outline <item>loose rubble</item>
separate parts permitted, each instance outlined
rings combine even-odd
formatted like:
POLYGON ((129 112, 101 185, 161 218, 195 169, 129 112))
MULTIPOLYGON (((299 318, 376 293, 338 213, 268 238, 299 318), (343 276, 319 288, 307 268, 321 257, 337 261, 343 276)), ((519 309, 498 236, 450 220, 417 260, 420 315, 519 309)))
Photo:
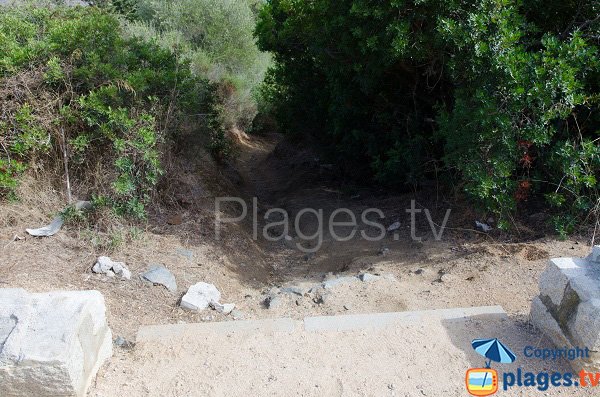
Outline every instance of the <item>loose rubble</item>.
POLYGON ((93 272, 99 274, 104 274, 111 278, 117 276, 123 279, 131 280, 131 273, 125 263, 112 261, 109 257, 101 256, 103 257, 99 257, 92 269, 93 272))

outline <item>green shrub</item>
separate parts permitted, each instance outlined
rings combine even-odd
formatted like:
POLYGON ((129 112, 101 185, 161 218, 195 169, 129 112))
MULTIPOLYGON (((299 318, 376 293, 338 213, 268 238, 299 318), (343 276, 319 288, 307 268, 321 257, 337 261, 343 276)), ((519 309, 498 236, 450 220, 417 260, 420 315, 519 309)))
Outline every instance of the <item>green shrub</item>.
POLYGON ((104 10, 92 7, 60 8, 18 7, 4 10, 0 17, 0 89, 3 94, 0 104, 6 111, 0 122, 0 138, 7 150, 0 153, 0 194, 5 196, 15 189, 19 174, 36 161, 45 161, 47 165, 62 169, 62 155, 65 143, 73 186, 82 186, 93 177, 87 174, 93 165, 98 165, 103 172, 102 180, 92 182, 96 189, 79 193, 102 197, 101 201, 123 215, 142 217, 162 173, 161 154, 176 137, 178 123, 186 114, 209 113, 215 90, 208 81, 193 76, 188 63, 170 51, 148 41, 123 36, 120 19, 104 10))
POLYGON ((183 0, 175 2, 164 0, 139 0, 137 4, 137 21, 128 24, 129 35, 154 39, 163 47, 177 52, 184 60, 189 61, 193 73, 219 85, 223 93, 219 102, 221 113, 219 117, 225 129, 237 124, 243 128, 249 126, 256 112, 256 104, 252 94, 262 81, 270 60, 269 55, 258 50, 253 34, 256 19, 252 8, 256 8, 257 0, 183 0))
POLYGON ((256 31, 260 48, 273 53, 275 64, 268 74, 262 94, 276 105, 274 112, 282 128, 289 133, 308 134, 320 141, 325 153, 356 177, 367 177, 388 185, 414 184, 435 174, 443 164, 447 180, 459 183, 482 208, 500 214, 500 226, 506 226, 515 212, 534 200, 547 199, 562 214, 555 223, 565 233, 592 211, 598 215, 598 134, 600 130, 600 61, 598 50, 600 31, 600 3, 592 0, 571 1, 463 0, 400 0, 380 3, 367 0, 271 0, 261 9, 256 31))

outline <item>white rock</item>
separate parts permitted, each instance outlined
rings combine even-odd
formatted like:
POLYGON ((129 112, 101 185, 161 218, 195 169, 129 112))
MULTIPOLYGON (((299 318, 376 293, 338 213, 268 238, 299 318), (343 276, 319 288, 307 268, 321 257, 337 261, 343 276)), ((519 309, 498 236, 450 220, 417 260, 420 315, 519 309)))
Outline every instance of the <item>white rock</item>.
POLYGON ((131 279, 131 273, 130 271, 124 263, 119 262, 115 262, 113 265, 112 271, 121 278, 129 280, 131 279))
POLYGON ((104 298, 98 291, 64 291, 30 294, 21 289, 0 289, 0 394, 4 397, 17 397, 84 396, 99 367, 112 355, 112 336, 106 322, 104 298))
POLYGON ((484 223, 477 221, 475 221, 476 227, 480 229, 485 232, 488 232, 492 230, 492 227, 484 223))
POLYGON ((365 282, 369 282, 374 281, 379 279, 381 277, 368 273, 363 273, 358 276, 361 281, 365 282))
POLYGON ((131 280, 131 273, 127 267, 125 263, 112 261, 109 257, 101 256, 103 257, 99 257, 95 265, 93 266, 92 271, 95 273, 104 274, 112 278, 116 275, 124 279, 131 280))
POLYGON ((182 299, 180 305, 183 308, 196 311, 200 311, 206 309, 210 304, 219 302, 221 295, 217 288, 212 284, 201 282, 190 287, 182 299))
POLYGON ((217 302, 212 302, 210 305, 218 312, 226 315, 231 313, 235 308, 235 304, 221 304, 217 302))

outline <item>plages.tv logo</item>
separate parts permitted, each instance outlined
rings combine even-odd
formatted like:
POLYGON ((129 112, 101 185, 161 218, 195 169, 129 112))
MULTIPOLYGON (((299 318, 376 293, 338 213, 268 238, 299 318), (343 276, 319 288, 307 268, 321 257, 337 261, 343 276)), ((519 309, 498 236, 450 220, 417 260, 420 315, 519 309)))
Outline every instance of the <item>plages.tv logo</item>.
POLYGON ((487 396, 495 394, 498 390, 498 375, 497 371, 491 368, 491 362, 506 363, 513 363, 516 359, 516 355, 496 338, 491 339, 476 339, 472 341, 471 345, 476 352, 486 358, 485 364, 485 368, 472 368, 466 371, 466 386, 467 390, 471 395, 478 396, 487 396))

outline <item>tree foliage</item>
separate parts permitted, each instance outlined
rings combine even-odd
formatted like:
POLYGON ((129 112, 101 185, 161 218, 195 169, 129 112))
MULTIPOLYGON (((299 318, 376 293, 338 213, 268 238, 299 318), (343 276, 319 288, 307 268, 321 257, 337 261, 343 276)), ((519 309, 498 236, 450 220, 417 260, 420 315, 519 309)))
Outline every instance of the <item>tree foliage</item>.
POLYGON ((1 10, 0 19, 0 195, 13 195, 20 174, 27 169, 62 168, 63 161, 68 164, 74 185, 82 193, 96 196, 98 201, 111 206, 120 214, 142 217, 162 171, 161 162, 161 147, 175 136, 178 117, 184 113, 209 112, 214 90, 208 81, 193 76, 187 63, 181 61, 170 51, 141 39, 124 37, 120 20, 113 15, 95 7, 62 8, 17 7, 1 10), (86 191, 85 182, 96 184, 86 191), (97 171, 104 175, 88 175, 97 171))
POLYGON ((395 0, 384 2, 368 0, 271 0, 261 10, 256 32, 261 49, 273 52, 275 61, 263 88, 265 95, 277 104, 276 115, 283 128, 292 133, 308 134, 320 140, 328 154, 356 176, 370 176, 384 184, 416 183, 442 167, 483 207, 500 214, 503 226, 520 205, 544 196, 548 204, 559 207, 563 217, 556 219, 557 229, 567 233, 578 217, 598 208, 600 101, 600 3, 593 0, 547 1, 535 0, 395 0))

